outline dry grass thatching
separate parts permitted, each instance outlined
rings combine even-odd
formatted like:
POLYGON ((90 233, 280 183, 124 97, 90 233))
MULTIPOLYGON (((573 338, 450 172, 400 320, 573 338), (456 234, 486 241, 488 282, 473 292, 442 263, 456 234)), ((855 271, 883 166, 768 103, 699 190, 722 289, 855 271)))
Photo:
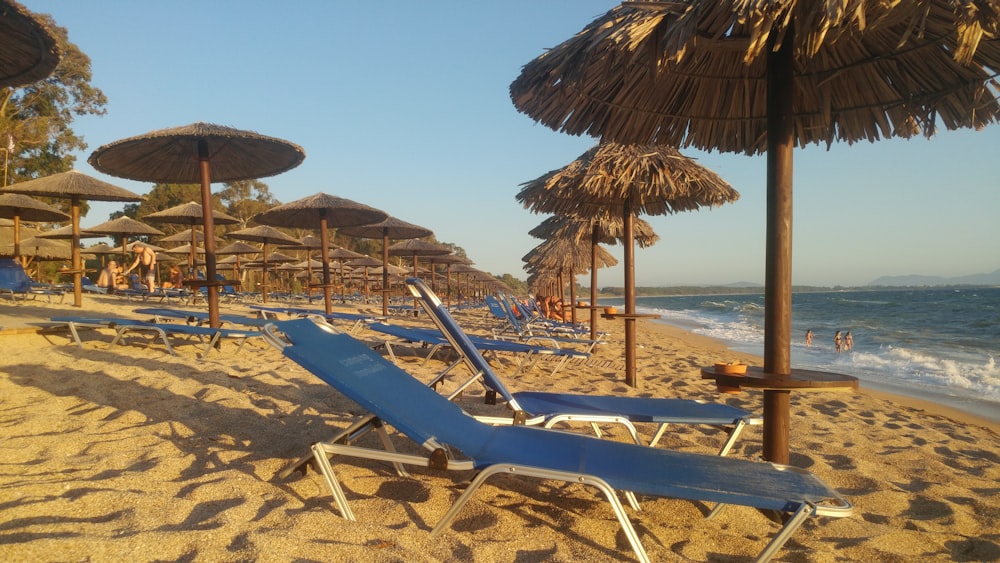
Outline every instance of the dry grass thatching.
POLYGON ((681 211, 696 210, 704 206, 715 206, 737 200, 740 195, 715 173, 679 153, 675 148, 662 145, 628 145, 616 143, 600 143, 566 166, 524 184, 515 199, 534 212, 564 214, 582 217, 622 216, 626 204, 633 215, 663 215, 681 211))
POLYGON ((211 182, 227 182, 260 178, 276 175, 298 166, 305 159, 305 151, 299 146, 284 140, 234 128, 198 122, 185 126, 154 131, 104 145, 92 153, 88 161, 96 170, 115 176, 140 181, 166 183, 200 184, 202 180, 199 156, 203 154, 209 159, 211 182))
POLYGON ((373 239, 387 237, 391 239, 411 239, 428 237, 434 235, 431 230, 393 217, 389 217, 378 223, 349 227, 338 229, 338 234, 354 237, 367 238, 373 239))
POLYGON ((345 227, 370 224, 382 221, 388 217, 385 212, 351 200, 323 193, 318 193, 311 196, 277 206, 254 217, 253 221, 259 224, 282 227, 320 229, 321 219, 325 218, 328 227, 345 227))
MULTIPOLYGON (((538 226, 529 231, 529 235, 540 239, 568 238, 574 241, 588 241, 593 242, 594 229, 597 229, 597 243, 611 245, 625 242, 623 217, 615 215, 605 214, 592 218, 582 218, 570 215, 555 215, 546 219, 538 226)), ((647 221, 635 217, 633 227, 634 242, 642 248, 649 248, 658 241, 659 237, 647 221)))
POLYGON ((14 87, 42 80, 53 72, 60 61, 61 53, 56 39, 45 23, 36 18, 25 8, 12 0, 0 0, 0 88, 14 87))
POLYGON ((794 131, 797 145, 846 142, 933 133, 938 121, 948 129, 984 126, 1000 119, 999 86, 995 78, 1000 70, 1000 9, 996 1, 956 0, 902 0, 895 2, 861 2, 841 0, 820 3, 801 0, 687 0, 679 2, 625 2, 598 18, 578 34, 529 62, 509 88, 516 107, 541 123, 572 134, 587 134, 619 142, 650 143, 754 154, 766 148, 766 89, 768 41, 790 40, 794 58, 794 131))
POLYGON ((26 195, 13 193, 2 193, 0 197, 0 217, 12 219, 16 217, 21 221, 42 222, 61 222, 70 220, 70 216, 56 208, 26 195))
MULTIPOLYGON (((194 202, 188 202, 167 209, 149 214, 142 218, 143 221, 159 223, 168 223, 190 225, 200 225, 204 224, 203 208, 201 204, 194 202)), ((214 225, 236 224, 240 223, 240 220, 221 211, 213 209, 212 212, 213 221, 214 225)))
POLYGON ((0 193, 16 193, 28 195, 41 195, 64 199, 77 197, 82 200, 126 202, 136 202, 142 200, 142 196, 127 190, 89 176, 76 170, 72 170, 64 173, 60 173, 15 184, 3 188, 0 193))

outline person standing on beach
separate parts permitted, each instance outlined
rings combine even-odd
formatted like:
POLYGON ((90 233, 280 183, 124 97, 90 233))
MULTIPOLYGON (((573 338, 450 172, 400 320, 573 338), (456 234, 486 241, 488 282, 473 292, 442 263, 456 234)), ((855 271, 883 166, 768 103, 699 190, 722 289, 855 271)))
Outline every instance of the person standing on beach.
POLYGON ((807 346, 811 346, 813 338, 814 335, 812 330, 810 329, 809 328, 806 332, 805 337, 806 344, 807 346))
POLYGON ((854 340, 851 331, 847 331, 844 338, 844 351, 850 351, 853 347, 854 340))
POLYGON ((835 347, 835 351, 839 354, 842 350, 842 333, 839 329, 835 334, 834 341, 835 347))
POLYGON ((151 248, 140 242, 136 242, 133 247, 136 257, 133 263, 124 273, 126 276, 134 269, 138 267, 140 282, 145 281, 149 291, 153 291, 155 283, 155 272, 156 258, 155 251, 151 248))

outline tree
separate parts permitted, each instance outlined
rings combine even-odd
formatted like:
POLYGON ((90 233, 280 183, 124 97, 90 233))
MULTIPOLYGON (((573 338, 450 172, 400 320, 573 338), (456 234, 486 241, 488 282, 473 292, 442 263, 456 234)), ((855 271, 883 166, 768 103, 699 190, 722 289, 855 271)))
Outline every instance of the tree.
MULTIPOLYGON (((103 92, 90 83, 92 78, 90 58, 68 39, 67 29, 56 25, 50 15, 38 14, 38 18, 44 21, 52 31, 62 52, 62 57, 52 75, 38 82, 21 87, 0 89, 0 145, 9 152, 5 170, 8 184, 72 170, 76 158, 71 152, 86 149, 87 145, 81 137, 75 134, 71 126, 76 116, 105 115, 107 100, 103 92)), ((51 201, 58 207, 68 210, 69 200, 63 199, 51 201)), ((83 204, 80 212, 85 215, 89 207, 83 204)))
POLYGON ((218 197, 224 205, 224 209, 227 213, 240 220, 240 229, 247 228, 250 219, 254 216, 275 206, 280 203, 270 192, 267 184, 256 179, 233 182, 225 184, 225 188, 218 193, 218 197))

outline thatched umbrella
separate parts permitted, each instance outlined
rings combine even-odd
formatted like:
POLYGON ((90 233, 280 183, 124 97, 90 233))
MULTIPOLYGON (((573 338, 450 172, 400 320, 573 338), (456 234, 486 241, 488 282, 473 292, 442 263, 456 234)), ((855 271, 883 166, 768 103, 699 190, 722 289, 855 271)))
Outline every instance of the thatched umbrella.
POLYGON ((94 234, 113 235, 122 237, 122 255, 123 265, 128 262, 126 254, 128 239, 129 236, 154 236, 163 235, 164 233, 153 227, 141 222, 126 216, 122 216, 117 218, 86 229, 87 233, 94 234))
MULTIPOLYGON (((427 237, 433 235, 432 230, 388 216, 384 221, 368 225, 340 229, 338 233, 343 235, 370 239, 382 238, 383 263, 388 263, 389 251, 389 240, 412 239, 427 237)), ((383 285, 383 316, 388 315, 389 287, 389 272, 383 271, 382 275, 383 285)))
POLYGON ((20 256, 20 244, 19 229, 21 220, 36 222, 60 222, 69 220, 70 216, 56 208, 26 195, 13 193, 2 193, 0 197, 0 217, 13 219, 14 226, 13 251, 15 257, 20 256))
MULTIPOLYGON (((598 255, 601 251, 598 244, 625 244, 625 222, 622 216, 605 213, 592 217, 582 217, 574 215, 555 215, 546 219, 538 226, 528 232, 532 236, 543 239, 568 237, 573 240, 582 240, 589 237, 591 248, 591 264, 601 264, 598 255)), ((635 217, 633 227, 633 240, 641 248, 651 247, 659 238, 647 221, 635 217)), ((598 285, 597 268, 591 267, 590 272, 590 321, 591 339, 597 339, 598 327, 597 289, 598 285)), ((552 194, 544 194, 544 182, 530 182, 524 186, 516 197, 521 203, 552 197, 552 194)), ((576 321, 576 310, 574 306, 572 321, 576 321)))
POLYGON ((142 197, 132 192, 84 174, 75 170, 56 174, 23 182, 3 188, 0 193, 15 193, 71 199, 72 250, 73 248, 72 271, 74 278, 74 306, 82 307, 82 265, 79 253, 80 245, 80 202, 86 200, 93 201, 140 202, 142 197))
POLYGON ((362 255, 361 257, 347 260, 343 262, 343 265, 354 269, 359 268, 363 268, 363 284, 366 301, 369 297, 369 268, 382 266, 384 264, 382 261, 366 255, 362 255))
POLYGON ((280 250, 294 250, 299 251, 304 250, 306 253, 306 259, 303 263, 303 268, 307 271, 304 276, 295 275, 304 278, 308 281, 305 286, 307 298, 311 304, 312 299, 313 267, 322 269, 323 261, 312 260, 312 251, 323 248, 323 243, 321 238, 310 235, 305 235, 299 239, 297 244, 281 245, 277 248, 280 250))
MULTIPOLYGON (((443 256, 451 253, 451 249, 442 246, 432 242, 418 239, 410 239, 391 245, 388 250, 388 255, 399 256, 412 256, 413 272, 413 277, 420 277, 418 270, 418 257, 423 256, 427 257, 436 256, 443 256)), ((432 274, 431 279, 432 289, 434 288, 433 269, 432 265, 432 274)), ((414 296, 414 308, 418 307, 417 299, 414 296)))
MULTIPOLYGON (((293 237, 266 225, 261 225, 250 228, 236 231, 226 234, 227 237, 238 240, 263 243, 262 258, 262 300, 266 303, 268 299, 267 293, 268 283, 267 275, 268 255, 268 244, 293 244, 299 242, 293 237)), ((208 255, 206 251, 206 259, 208 255)))
MULTIPOLYGON (((190 125, 156 131, 104 145, 91 154, 88 161, 95 169, 108 174, 140 181, 189 184, 200 183, 204 231, 214 234, 214 222, 210 186, 212 182, 228 182, 254 179, 276 175, 298 166, 305 159, 305 152, 301 147, 287 141, 233 128, 204 123, 195 123, 190 125)), ((214 328, 219 328, 219 283, 216 279, 216 256, 214 236, 208 236, 205 241, 209 315, 209 325, 214 328)))
MULTIPOLYGON (((192 278, 195 259, 194 250, 197 243, 194 225, 204 225, 206 213, 201 204, 193 202, 188 202, 170 208, 149 214, 143 217, 143 221, 151 223, 163 223, 189 225, 190 231, 190 251, 188 263, 189 267, 189 274, 192 278)), ((211 214, 213 226, 223 224, 238 224, 241 220, 213 208, 211 214)))
POLYGON ((531 201, 522 198, 522 203, 534 212, 567 214, 588 217, 599 217, 605 214, 621 215, 624 226, 625 313, 625 383, 636 387, 635 322, 634 218, 638 214, 661 215, 719 205, 737 200, 739 194, 716 174, 681 154, 675 148, 661 145, 624 145, 616 143, 603 143, 594 147, 564 168, 551 172, 527 184, 524 189, 550 194, 531 201), (533 182, 542 183, 542 188, 531 186, 533 182))
POLYGON ((102 242, 83 249, 83 252, 100 256, 101 258, 100 264, 102 268, 105 266, 105 256, 116 253, 117 249, 102 242))
MULTIPOLYGON (((339 228, 376 223, 388 217, 385 212, 347 199, 327 194, 321 193, 275 207, 255 217, 255 222, 265 225, 318 229, 320 233, 322 247, 327 248, 329 244, 329 227, 339 228)), ((329 315, 332 311, 329 259, 325 251, 322 256, 323 266, 323 286, 325 311, 329 315)))
POLYGON ((341 295, 341 301, 345 301, 345 296, 343 292, 344 286, 345 272, 344 270, 346 261, 366 257, 362 254, 342 247, 334 247, 326 253, 330 260, 338 261, 339 267, 339 276, 342 290, 341 295))
POLYGON ((447 307, 451 308, 451 299, 452 289, 451 282, 452 266, 460 264, 471 264, 471 260, 455 254, 447 254, 433 257, 433 262, 444 264, 446 267, 446 303, 447 307))
POLYGON ((38 81, 50 75, 59 63, 61 55, 56 38, 46 25, 18 3, 11 0, 0 0, 0 88, 14 87, 38 81))
MULTIPOLYGON (((984 126, 1000 120, 996 69, 1000 68, 999 11, 992 5, 947 0, 853 3, 842 1, 817 3, 788 0, 737 3, 691 0, 680 2, 625 2, 594 21, 578 34, 527 64, 510 89, 516 107, 551 127, 575 134, 588 133, 619 142, 668 144, 751 154, 767 151, 767 243, 765 273, 765 320, 764 371, 778 377, 790 376, 791 314, 792 157, 794 145, 860 141, 933 134, 939 122, 949 129, 984 126)), ((764 458, 787 464, 789 391, 764 391, 764 458)))
MULTIPOLYGON (((575 272, 585 270, 595 271, 600 268, 614 266, 619 262, 608 252, 602 248, 591 245, 588 239, 570 236, 557 236, 545 240, 521 259, 526 263, 525 270, 529 272, 539 272, 548 271, 555 272, 560 279, 563 271, 568 272, 570 280, 570 294, 571 322, 576 323, 575 308, 576 304, 575 279, 575 272)), ((596 332, 592 326, 592 338, 596 338, 596 332)), ((559 286, 561 292, 563 285, 560 281, 559 286)), ((597 296, 592 292, 592 299, 597 296)), ((597 322, 591 319, 592 323, 597 322)))

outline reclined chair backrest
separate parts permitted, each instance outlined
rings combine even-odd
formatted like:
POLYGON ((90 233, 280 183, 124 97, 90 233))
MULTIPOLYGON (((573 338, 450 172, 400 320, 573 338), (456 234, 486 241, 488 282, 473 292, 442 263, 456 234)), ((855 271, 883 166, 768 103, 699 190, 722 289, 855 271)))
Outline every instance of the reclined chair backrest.
POLYGON ((277 322, 279 328, 293 345, 284 348, 283 353, 367 410, 390 424, 418 444, 426 445, 439 442, 457 447, 470 457, 475 457, 481 445, 488 442, 492 427, 478 423, 458 406, 372 351, 363 343, 327 325, 319 325, 308 318, 277 322), (330 377, 331 361, 339 365, 336 378, 330 377), (335 348, 336 354, 329 353, 335 348))
POLYGON ((2 258, 0 261, 0 289, 17 293, 23 293, 28 291, 31 287, 33 282, 23 269, 22 265, 12 258, 2 258))
POLYGON ((408 278, 405 283, 414 296, 418 298, 431 318, 443 334, 460 353, 468 368, 474 373, 482 376, 486 385, 505 399, 513 410, 522 410, 512 394, 497 376, 487 361, 442 304, 439 298, 418 278, 408 278))

